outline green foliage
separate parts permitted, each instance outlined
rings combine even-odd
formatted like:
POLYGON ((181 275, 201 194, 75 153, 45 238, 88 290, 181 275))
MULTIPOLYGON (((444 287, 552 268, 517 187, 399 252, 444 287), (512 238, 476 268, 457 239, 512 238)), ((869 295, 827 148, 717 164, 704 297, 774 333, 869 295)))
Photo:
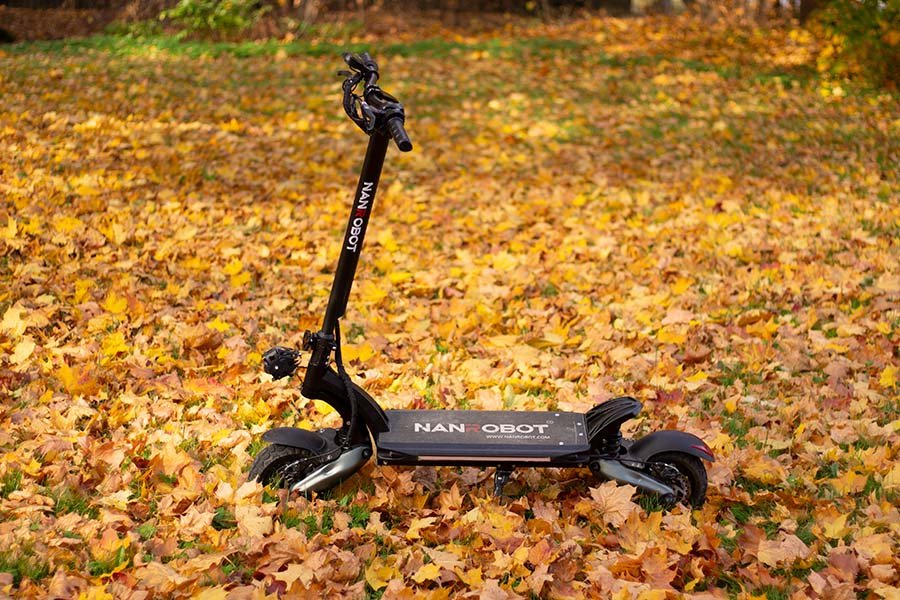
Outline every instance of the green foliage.
POLYGON ((146 20, 127 23, 119 22, 114 22, 108 25, 104 30, 105 35, 118 36, 141 40, 158 36, 163 33, 162 26, 158 21, 152 20, 146 20))
POLYGON ((877 85, 895 85, 900 83, 900 0, 832 0, 819 15, 818 22, 827 35, 827 43, 819 57, 818 64, 820 71, 841 75, 860 76, 877 85))
POLYGON ((271 7, 262 5, 258 0, 180 0, 174 8, 160 12, 160 19, 170 20, 189 33, 218 37, 238 33, 246 30, 255 24, 271 7))

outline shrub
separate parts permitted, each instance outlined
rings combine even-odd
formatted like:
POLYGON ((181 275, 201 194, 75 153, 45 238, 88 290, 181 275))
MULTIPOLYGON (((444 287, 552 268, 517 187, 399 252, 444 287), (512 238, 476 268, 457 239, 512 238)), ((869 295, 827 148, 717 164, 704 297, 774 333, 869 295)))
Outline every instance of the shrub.
POLYGON ((826 43, 818 59, 819 70, 841 76, 862 76, 877 85, 895 85, 900 82, 900 0, 832 0, 817 14, 816 23, 822 28, 826 43))
POLYGON ((270 7, 262 5, 258 0, 180 0, 174 8, 160 12, 160 19, 169 19, 189 32, 204 35, 222 36, 236 33, 246 30, 257 22, 260 17, 268 11, 270 7))

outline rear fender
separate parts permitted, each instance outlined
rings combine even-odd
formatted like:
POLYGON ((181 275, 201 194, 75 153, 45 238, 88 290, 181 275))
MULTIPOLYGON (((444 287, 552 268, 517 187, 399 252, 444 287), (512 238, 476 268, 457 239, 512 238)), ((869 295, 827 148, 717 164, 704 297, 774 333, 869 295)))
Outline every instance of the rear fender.
POLYGON ((706 443, 695 435, 686 432, 674 430, 663 430, 651 434, 637 440, 627 449, 625 460, 629 458, 646 462, 655 455, 665 452, 682 452, 713 463, 715 459, 712 451, 706 443))

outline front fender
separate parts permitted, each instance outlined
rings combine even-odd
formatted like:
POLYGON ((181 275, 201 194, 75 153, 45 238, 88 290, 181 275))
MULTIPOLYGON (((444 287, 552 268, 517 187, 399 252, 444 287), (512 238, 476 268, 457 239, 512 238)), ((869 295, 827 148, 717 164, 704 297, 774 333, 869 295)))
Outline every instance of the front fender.
POLYGON ((665 452, 681 452, 698 457, 703 460, 714 462, 715 458, 707 444, 695 435, 681 431, 673 430, 663 430, 651 434, 637 440, 628 448, 626 457, 646 462, 654 455, 665 452))
POLYGON ((314 454, 319 454, 323 452, 327 446, 327 441, 325 437, 319 433, 297 428, 289 427, 279 427, 269 430, 263 434, 262 439, 267 442, 298 448, 309 450, 314 454))

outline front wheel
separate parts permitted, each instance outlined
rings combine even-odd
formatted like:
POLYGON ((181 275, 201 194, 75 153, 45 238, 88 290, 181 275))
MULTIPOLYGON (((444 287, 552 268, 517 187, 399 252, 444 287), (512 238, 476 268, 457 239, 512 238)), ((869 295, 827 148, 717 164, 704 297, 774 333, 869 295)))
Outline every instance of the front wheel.
POLYGON ((708 484, 707 473, 701 460, 695 456, 680 452, 665 452, 652 456, 648 461, 647 468, 653 476, 675 490, 675 497, 668 500, 673 504, 681 503, 698 509, 705 501, 708 484))
POLYGON ((278 444, 270 444, 261 450, 255 457, 248 474, 248 480, 256 480, 263 484, 289 489, 295 484, 303 479, 314 466, 312 459, 314 455, 310 450, 278 444))

